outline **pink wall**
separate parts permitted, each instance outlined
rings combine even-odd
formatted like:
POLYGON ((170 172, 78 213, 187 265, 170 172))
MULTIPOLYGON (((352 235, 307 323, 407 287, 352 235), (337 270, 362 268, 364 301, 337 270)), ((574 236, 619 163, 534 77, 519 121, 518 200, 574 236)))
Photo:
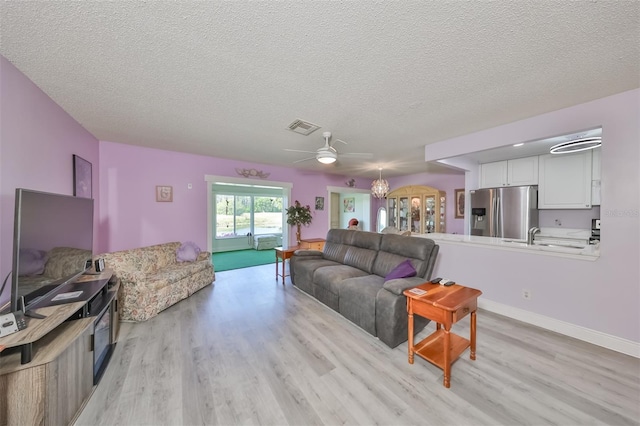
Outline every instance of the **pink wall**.
POLYGON ((410 185, 424 185, 436 188, 446 192, 447 201, 446 202, 446 233, 450 233, 464 234, 464 219, 455 219, 455 204, 454 189, 465 188, 465 178, 464 174, 457 175, 449 174, 431 174, 426 172, 417 174, 391 178, 388 179, 391 190, 394 190, 400 187, 410 185))
MULTIPOLYGON (((100 141, 100 192, 101 196, 99 252, 114 251, 172 241, 192 240, 203 248, 207 248, 207 186, 204 175, 228 176, 238 178, 236 168, 257 169, 271 174, 267 180, 293 183, 291 198, 312 207, 313 220, 311 226, 303 228, 303 237, 313 238, 326 236, 328 225, 328 210, 320 211, 313 210, 316 196, 327 196, 326 186, 344 186, 345 177, 286 168, 140 147, 105 141, 100 141), (173 203, 160 203, 155 201, 155 185, 173 185, 174 194, 173 203), (186 189, 190 182, 193 189, 186 189)), ((371 183, 366 179, 360 179, 355 181, 358 187, 365 187, 371 183)), ((295 240, 294 230, 289 236, 295 240)))
MULTIPOLYGON (((72 154, 77 154, 93 164, 93 193, 95 198, 98 190, 98 141, 6 59, 0 55, 0 256, 0 280, 4 279, 12 267, 13 217, 14 213, 15 189, 20 187, 42 191, 73 195, 73 186, 72 154)), ((9 299, 10 288, 6 288, 0 298, 0 305, 9 299)), ((97 211, 100 203, 96 202, 95 211, 97 211)), ((93 246, 97 245, 96 238, 93 246)))

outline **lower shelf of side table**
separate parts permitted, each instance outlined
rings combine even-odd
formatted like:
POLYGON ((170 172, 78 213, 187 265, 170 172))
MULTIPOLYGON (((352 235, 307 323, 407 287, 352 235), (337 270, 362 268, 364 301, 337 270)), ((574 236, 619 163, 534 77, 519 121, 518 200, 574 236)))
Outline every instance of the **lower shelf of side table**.
MULTIPOLYGON (((444 330, 440 329, 425 338, 414 346, 414 352, 421 357, 442 369, 445 367, 444 358, 444 330)), ((451 353, 450 362, 453 363, 470 345, 470 341, 467 339, 450 332, 450 343, 451 353)))

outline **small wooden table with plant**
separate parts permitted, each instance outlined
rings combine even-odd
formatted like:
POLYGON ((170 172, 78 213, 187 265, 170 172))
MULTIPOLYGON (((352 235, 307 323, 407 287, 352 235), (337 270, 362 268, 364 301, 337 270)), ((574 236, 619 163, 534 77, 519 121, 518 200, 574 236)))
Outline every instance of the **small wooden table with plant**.
POLYGON ((296 232, 296 244, 300 245, 301 239, 301 225, 308 226, 312 220, 310 205, 302 206, 298 200, 295 200, 294 205, 286 209, 287 219, 287 224, 291 225, 291 226, 295 225, 297 227, 296 232))

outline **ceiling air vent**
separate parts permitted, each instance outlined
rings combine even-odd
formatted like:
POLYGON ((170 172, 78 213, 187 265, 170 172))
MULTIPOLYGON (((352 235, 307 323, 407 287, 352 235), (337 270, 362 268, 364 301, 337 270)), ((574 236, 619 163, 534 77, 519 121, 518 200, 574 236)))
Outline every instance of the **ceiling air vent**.
POLYGON ((288 129, 292 131, 306 136, 310 134, 321 127, 312 123, 297 119, 288 126, 288 129))

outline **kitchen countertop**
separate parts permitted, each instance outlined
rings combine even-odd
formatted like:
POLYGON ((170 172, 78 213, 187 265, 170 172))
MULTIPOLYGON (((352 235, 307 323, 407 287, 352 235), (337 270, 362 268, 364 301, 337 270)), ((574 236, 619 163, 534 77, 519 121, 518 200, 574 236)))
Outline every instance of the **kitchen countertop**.
MULTIPOLYGON (((489 237, 455 234, 430 233, 428 234, 411 234, 415 237, 426 238, 432 239, 438 243, 447 243, 474 246, 483 246, 489 248, 503 250, 525 252, 533 254, 562 257, 567 257, 577 259, 595 261, 599 256, 599 245, 587 245, 583 248, 570 247, 567 241, 560 240, 552 246, 535 245, 528 245, 524 242, 506 239, 489 237)), ((543 239, 546 235, 540 235, 543 239)), ((537 234, 535 238, 540 238, 537 234)))

